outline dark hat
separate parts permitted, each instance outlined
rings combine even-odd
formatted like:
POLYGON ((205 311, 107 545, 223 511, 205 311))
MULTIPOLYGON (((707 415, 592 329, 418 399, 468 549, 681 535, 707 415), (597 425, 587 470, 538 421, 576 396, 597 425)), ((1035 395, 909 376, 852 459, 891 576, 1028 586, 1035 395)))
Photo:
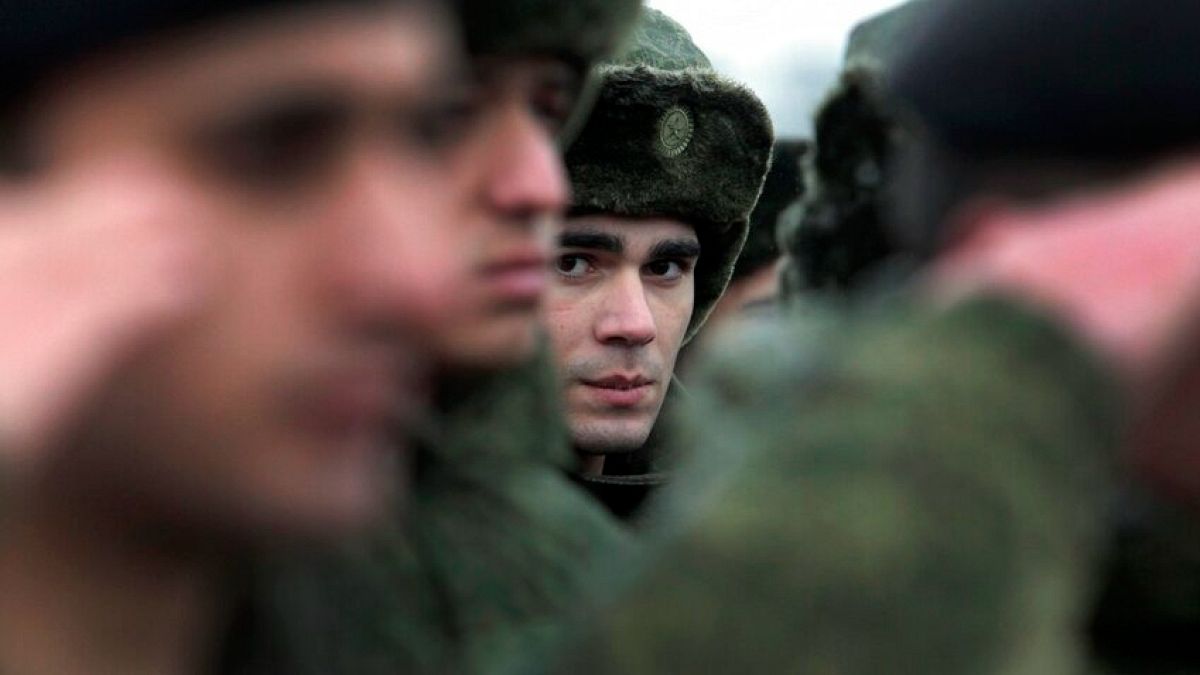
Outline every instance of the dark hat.
POLYGON ((643 0, 455 0, 468 50, 474 56, 502 57, 541 56, 564 60, 584 74, 582 86, 570 117, 560 134, 560 142, 565 145, 575 137, 594 104, 599 84, 591 71, 597 62, 616 53, 625 42, 639 15, 643 0))
POLYGON ((785 274, 784 293, 791 298, 813 290, 852 291, 862 286, 874 269, 895 250, 883 219, 883 203, 889 164, 898 146, 906 140, 905 132, 879 93, 879 69, 876 62, 854 59, 815 115, 815 148, 805 160, 806 190, 800 208, 790 211, 780 224, 780 237, 789 254, 790 269, 785 274))
POLYGON ((737 260, 733 274, 733 280, 744 278, 774 263, 781 255, 778 231, 778 224, 782 213, 797 202, 804 194, 804 181, 802 171, 802 162, 810 147, 808 141, 789 139, 776 142, 773 151, 771 168, 765 181, 762 192, 751 216, 749 231, 746 242, 737 260))
POLYGON ((4 92, 4 102, 10 104, 38 82, 48 72, 111 46, 150 35, 219 19, 225 16, 279 7, 289 7, 336 2, 350 4, 355 0, 105 0, 99 3, 80 0, 7 0, 0 4, 0 85, 4 92))
POLYGON ((615 53, 638 17, 641 0, 457 0, 467 45, 472 54, 487 55, 520 55, 539 54, 568 59, 588 66, 615 53))
POLYGON ((566 156, 575 196, 574 209, 580 212, 599 212, 630 217, 667 217, 695 227, 702 251, 696 272, 695 309, 684 341, 693 337, 726 287, 747 232, 749 218, 760 193, 770 162, 773 134, 770 118, 761 101, 748 89, 716 74, 683 28, 658 11, 646 9, 633 49, 601 70, 602 85, 595 110, 566 156))
POLYGON ((943 143, 961 152, 980 156, 1029 155, 1076 159, 1119 160, 1150 156, 1200 145, 1200 83, 1195 64, 1200 62, 1200 4, 1192 0, 935 0, 916 40, 899 56, 889 86, 894 95, 908 104, 943 143))

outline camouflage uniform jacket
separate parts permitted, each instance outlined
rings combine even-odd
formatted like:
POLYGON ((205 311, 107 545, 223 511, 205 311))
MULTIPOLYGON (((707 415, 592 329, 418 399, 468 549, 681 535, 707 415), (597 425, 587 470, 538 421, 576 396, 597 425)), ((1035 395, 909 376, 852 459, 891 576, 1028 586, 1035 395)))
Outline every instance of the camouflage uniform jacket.
POLYGON ((589 605, 587 580, 612 556, 625 555, 632 544, 618 524, 562 475, 569 456, 555 384, 546 356, 514 372, 443 381, 439 411, 420 444, 412 489, 399 507, 404 516, 359 545, 313 564, 271 570, 272 601, 292 618, 281 641, 308 656, 301 672, 363 675, 405 673, 470 674, 512 672, 508 664, 518 658, 524 660, 561 641, 560 634, 578 608, 589 605))
POLYGON ((813 317, 770 328, 727 348, 691 390, 693 402, 678 419, 679 439, 695 451, 660 500, 648 526, 663 542, 648 558, 617 567, 611 583, 633 587, 607 612, 589 622, 561 673, 795 673, 835 675, 1083 672, 1087 655, 1081 630, 1093 596, 1093 575, 1103 542, 1113 457, 1120 424, 1118 400, 1107 374, 1059 328, 1004 301, 979 300, 942 314, 899 309, 851 322, 813 317))

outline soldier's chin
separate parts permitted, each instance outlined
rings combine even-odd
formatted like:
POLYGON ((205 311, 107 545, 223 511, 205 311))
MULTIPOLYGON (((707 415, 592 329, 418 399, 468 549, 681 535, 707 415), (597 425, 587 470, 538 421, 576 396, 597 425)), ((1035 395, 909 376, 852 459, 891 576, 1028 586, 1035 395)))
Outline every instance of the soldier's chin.
POLYGON ((652 423, 624 420, 617 422, 599 422, 595 421, 573 422, 571 426, 573 443, 577 451, 584 455, 610 455, 627 454, 641 449, 649 439, 652 423))
POLYGON ((500 369, 521 364, 534 356, 539 343, 539 326, 535 314, 512 313, 490 317, 467 326, 461 326, 434 338, 432 346, 440 364, 451 369, 500 369))

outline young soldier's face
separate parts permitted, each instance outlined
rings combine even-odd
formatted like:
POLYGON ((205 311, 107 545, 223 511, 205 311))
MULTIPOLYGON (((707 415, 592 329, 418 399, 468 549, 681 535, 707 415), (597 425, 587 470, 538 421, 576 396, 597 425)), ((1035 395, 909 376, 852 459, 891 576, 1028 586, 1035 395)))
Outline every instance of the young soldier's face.
POLYGON ((452 228, 459 241, 455 255, 461 270, 454 293, 456 311, 435 337, 439 360, 450 367, 493 368, 514 364, 532 356, 540 327, 539 310, 548 283, 547 264, 552 251, 553 225, 567 205, 569 189, 555 137, 574 108, 581 84, 574 70, 556 59, 477 59, 474 70, 474 117, 453 160, 454 176, 464 197, 452 228))
POLYGON ((634 450, 644 444, 654 425, 670 385, 676 358, 692 315, 694 300, 694 269, 701 251, 693 228, 670 219, 636 220, 605 216, 590 216, 570 219, 561 228, 547 304, 547 324, 563 379, 568 420, 575 445, 581 452, 598 454, 634 450))
POLYGON ((32 110, 39 169, 4 189, 17 193, 101 166, 138 176, 163 221, 194 229, 215 272, 215 286, 192 319, 162 341, 141 348, 97 397, 52 479, 61 489, 158 524, 220 529, 322 532, 362 523, 382 505, 398 475, 398 449, 386 430, 419 400, 422 330, 437 323, 448 302, 442 290, 451 286, 447 232, 458 196, 448 174, 462 118, 454 47, 436 12, 420 3, 389 7, 331 5, 269 14, 169 38, 89 61, 50 85, 32 110))

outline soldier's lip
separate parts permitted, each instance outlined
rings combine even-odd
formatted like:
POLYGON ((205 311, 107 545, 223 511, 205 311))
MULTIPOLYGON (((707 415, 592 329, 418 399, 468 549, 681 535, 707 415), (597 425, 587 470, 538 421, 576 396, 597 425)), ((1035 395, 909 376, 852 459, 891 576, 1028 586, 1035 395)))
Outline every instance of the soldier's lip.
POLYGON ((583 380, 583 384, 590 387, 620 391, 628 391, 650 386, 656 383, 654 380, 638 375, 613 375, 602 378, 591 380, 583 380))
POLYGON ((590 394, 606 406, 616 409, 633 409, 639 407, 651 395, 654 381, 640 376, 622 376, 618 375, 595 380, 586 380, 581 382, 590 394))

